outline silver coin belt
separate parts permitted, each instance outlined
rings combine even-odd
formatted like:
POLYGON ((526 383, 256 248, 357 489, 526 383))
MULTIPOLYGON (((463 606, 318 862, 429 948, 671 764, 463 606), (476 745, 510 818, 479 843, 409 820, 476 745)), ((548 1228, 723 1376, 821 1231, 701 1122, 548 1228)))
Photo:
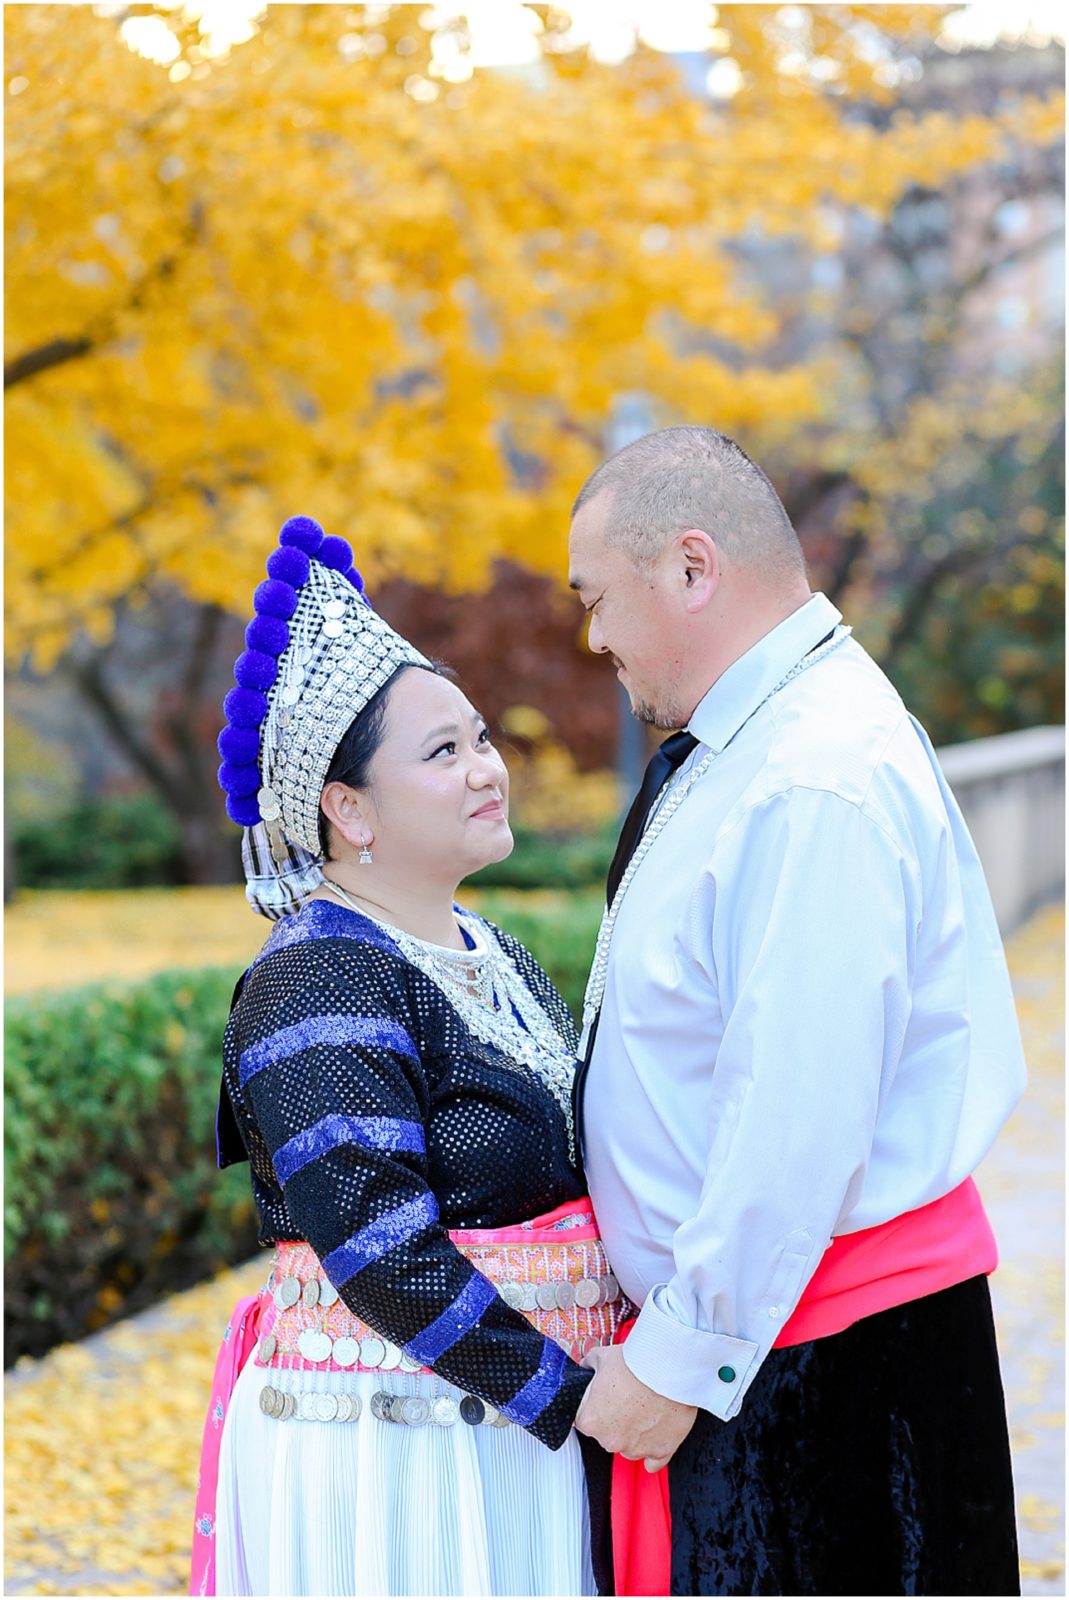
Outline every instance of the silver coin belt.
POLYGON ((360 1369, 414 1373, 429 1371, 397 1346, 361 1323, 341 1301, 336 1288, 324 1277, 310 1276, 282 1276, 275 1283, 270 1295, 279 1316, 273 1320, 272 1327, 258 1342, 257 1364, 282 1366, 311 1364, 318 1367, 325 1363, 343 1370, 360 1369), (322 1314, 337 1306, 337 1319, 349 1330, 335 1337, 325 1329, 322 1314), (318 1314, 303 1327, 298 1327, 290 1313, 300 1310, 318 1314))
POLYGON ((577 1306, 587 1310, 607 1305, 620 1298, 620 1285, 611 1270, 604 1278, 583 1278, 576 1282, 563 1281, 538 1284, 509 1282, 498 1285, 498 1293, 512 1308, 529 1313, 538 1310, 549 1312, 555 1310, 567 1311, 577 1306))
MULTIPOLYGON (((691 769, 671 774, 655 800, 648 823, 628 863, 610 906, 603 913, 583 1006, 583 1035, 579 1051, 582 1057, 591 1026, 600 1009, 604 994, 610 945, 617 914, 636 872, 658 836, 721 751, 710 750, 691 769)), ((851 635, 851 627, 839 625, 825 644, 802 657, 768 693, 752 715, 797 677, 840 647, 851 635)))
MULTIPOLYGON (((567 1229, 525 1242, 483 1243, 477 1229, 457 1234, 458 1249, 495 1284, 504 1302, 527 1316, 533 1325, 579 1361, 592 1346, 610 1343, 632 1309, 606 1259, 601 1239, 572 1240, 567 1229)), ((317 1371, 362 1371, 432 1375, 431 1370, 361 1320, 340 1298, 310 1245, 298 1241, 279 1243, 265 1292, 270 1298, 262 1313, 262 1331, 254 1361, 261 1369, 317 1371)))
MULTIPOLYGON (((447 1428, 461 1421, 470 1426, 493 1426, 499 1428, 511 1426, 510 1420, 489 1403, 473 1395, 464 1395, 458 1400, 446 1395, 433 1397, 407 1396, 378 1391, 370 1399, 370 1411, 379 1420, 409 1427, 429 1424, 447 1428)), ((266 1384, 261 1391, 259 1405, 265 1416, 282 1421, 355 1422, 362 1414, 363 1402, 357 1394, 291 1393, 266 1384)))
MULTIPOLYGON (((499 1294, 512 1308, 526 1312, 568 1310, 577 1306, 588 1309, 606 1305, 620 1297, 620 1285, 611 1270, 604 1277, 536 1284, 508 1282, 497 1285, 499 1294)), ((311 1341, 328 1336, 309 1328, 302 1331, 297 1340, 298 1348, 305 1359, 315 1362, 331 1359, 338 1365, 348 1368, 355 1365, 386 1370, 426 1371, 388 1341, 372 1335, 361 1340, 344 1338, 334 1340, 328 1354, 319 1353, 327 1347, 311 1341), (347 1348, 338 1353, 336 1346, 358 1343, 362 1348, 355 1354, 347 1348)), ((309 1279, 302 1285, 297 1278, 284 1278, 272 1295, 279 1310, 287 1310, 299 1300, 310 1309, 318 1305, 328 1307, 338 1300, 337 1290, 326 1280, 309 1279)), ((264 1360, 270 1360, 277 1348, 277 1340, 271 1335, 260 1341, 264 1360)))

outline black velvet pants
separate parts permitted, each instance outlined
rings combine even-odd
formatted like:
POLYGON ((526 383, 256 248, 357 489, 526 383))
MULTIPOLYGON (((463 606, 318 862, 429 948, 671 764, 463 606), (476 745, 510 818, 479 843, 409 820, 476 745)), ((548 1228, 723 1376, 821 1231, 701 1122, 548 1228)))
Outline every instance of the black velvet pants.
POLYGON ((821 1595, 1010 1596, 1020 1592, 1009 1443, 987 1279, 982 1277, 862 1320, 840 1334, 769 1353, 734 1419, 726 1424, 704 1411, 669 1466, 673 1537, 672 1595, 821 1595))

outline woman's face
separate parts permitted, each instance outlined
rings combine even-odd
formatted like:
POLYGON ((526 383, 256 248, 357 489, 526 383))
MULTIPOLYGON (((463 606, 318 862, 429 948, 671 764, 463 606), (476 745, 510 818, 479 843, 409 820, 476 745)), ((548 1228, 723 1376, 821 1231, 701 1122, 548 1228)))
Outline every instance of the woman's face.
POLYGON ((365 813, 374 836, 374 865, 396 881, 415 880, 454 884, 484 866, 505 858, 514 846, 508 822, 508 774, 482 717, 452 682, 425 670, 410 668, 400 674, 389 693, 382 741, 370 764, 370 788, 364 792, 365 813))

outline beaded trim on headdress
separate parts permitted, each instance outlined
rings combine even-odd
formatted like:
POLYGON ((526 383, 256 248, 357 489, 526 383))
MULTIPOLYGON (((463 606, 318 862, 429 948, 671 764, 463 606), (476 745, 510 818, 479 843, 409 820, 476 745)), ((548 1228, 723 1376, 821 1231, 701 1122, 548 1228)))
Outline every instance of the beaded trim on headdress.
POLYGON ((217 773, 230 819, 248 829, 265 828, 274 864, 284 868, 305 851, 310 859, 319 857, 319 802, 330 761, 353 719, 401 665, 431 663, 378 616, 367 599, 347 541, 326 535, 311 517, 289 518, 267 563, 268 578, 254 591, 255 614, 245 633, 246 648, 234 666, 236 686, 227 694, 223 708, 229 722, 218 738, 223 763, 217 773))

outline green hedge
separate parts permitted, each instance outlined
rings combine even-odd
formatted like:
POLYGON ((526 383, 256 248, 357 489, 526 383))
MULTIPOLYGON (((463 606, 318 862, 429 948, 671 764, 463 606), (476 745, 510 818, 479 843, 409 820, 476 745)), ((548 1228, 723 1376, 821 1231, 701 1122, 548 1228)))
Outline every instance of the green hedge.
MULTIPOLYGON (((80 798, 72 809, 42 818, 38 815, 17 819, 12 823, 11 837, 18 883, 25 888, 128 888, 182 883, 184 872, 175 819, 153 792, 144 791, 127 795, 80 798)), ((603 885, 618 834, 615 822, 595 831, 570 834, 542 833, 514 825, 515 846, 509 857, 484 869, 470 880, 474 887, 570 889, 603 885)))
MULTIPOLYGON (((78 1338, 249 1255, 255 1249, 256 1225, 247 1165, 217 1172, 213 1130, 220 1071, 220 1043, 237 968, 163 974, 133 986, 104 985, 11 999, 6 1006, 5 1163, 6 1361, 42 1354, 58 1342, 78 1338)), ((479 897, 480 911, 509 928, 535 952, 578 1014, 601 906, 600 891, 555 896, 490 891, 479 897)))
POLYGON ((513 825, 515 847, 508 857, 483 869, 469 880, 472 886, 480 889, 491 886, 524 889, 571 889, 587 887, 603 887, 618 835, 618 826, 615 822, 595 832, 562 835, 536 832, 513 825))
POLYGON ((25 817, 13 825, 11 838, 19 885, 26 888, 123 888, 178 884, 183 881, 180 841, 174 817, 151 791, 115 796, 83 797, 68 811, 45 817, 25 817))
POLYGON ((213 1125, 220 1070, 220 1039, 237 971, 214 969, 160 976, 127 988, 104 986, 12 999, 5 1010, 5 1228, 7 1364, 22 1354, 39 1355, 59 1341, 75 1338, 246 1257, 255 1247, 256 1229, 247 1168, 216 1170, 213 1125))

